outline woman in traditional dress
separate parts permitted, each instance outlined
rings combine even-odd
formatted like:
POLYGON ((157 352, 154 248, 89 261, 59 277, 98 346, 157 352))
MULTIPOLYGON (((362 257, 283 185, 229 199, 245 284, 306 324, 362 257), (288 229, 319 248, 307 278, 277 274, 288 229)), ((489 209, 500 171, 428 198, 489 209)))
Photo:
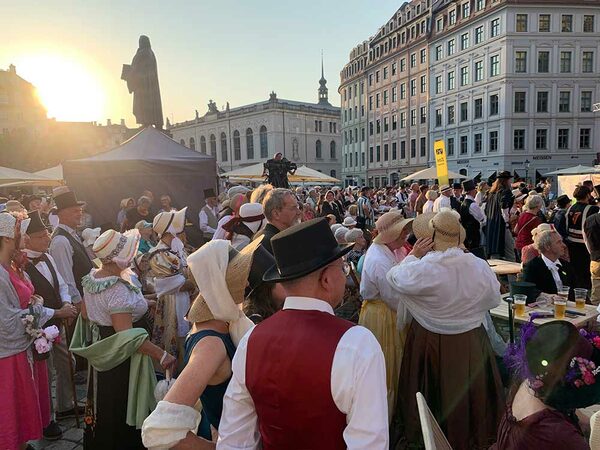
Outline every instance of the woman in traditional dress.
POLYGON ((544 205, 544 202, 542 197, 538 195, 530 195, 526 198, 523 211, 520 215, 514 230, 514 234, 516 237, 515 244, 515 248, 518 259, 518 261, 521 261, 521 254, 524 247, 533 243, 532 231, 543 222, 542 221, 538 214, 544 205))
POLYGON ((320 216, 324 217, 330 214, 334 215, 336 219, 336 223, 341 223, 343 220, 343 211, 341 211, 339 205, 335 199, 335 195, 331 190, 326 192, 325 199, 321 205, 320 216))
POLYGON ((78 321, 70 350, 87 359, 90 367, 85 423, 84 444, 85 449, 143 449, 140 432, 141 424, 155 405, 153 394, 156 378, 151 359, 155 360, 164 369, 173 369, 177 363, 175 357, 149 341, 145 315, 149 305, 138 288, 127 279, 127 269, 137 252, 139 240, 139 231, 132 229, 124 234, 111 230, 106 231, 94 242, 93 251, 102 263, 102 269, 94 269, 83 278, 84 298, 81 317, 78 321))
POLYGON ((400 448, 423 446, 421 428, 415 394, 421 392, 454 449, 486 448, 493 443, 504 404, 502 383, 490 342, 484 326, 486 312, 500 304, 500 285, 487 262, 464 250, 462 244, 466 235, 457 212, 444 208, 438 213, 418 215, 413 224, 413 231, 418 240, 406 258, 388 272, 387 279, 397 294, 399 306, 407 309, 413 319, 407 334, 399 379, 397 412, 394 422, 393 444, 400 448))
POLYGON ((185 367, 165 397, 144 423, 143 432, 144 444, 148 447, 178 447, 193 448, 194 443, 202 439, 211 440, 210 426, 218 430, 222 412, 224 394, 232 375, 231 364, 239 340, 254 324, 240 311, 255 251, 260 245, 262 238, 258 238, 238 252, 225 240, 214 240, 204 245, 188 258, 188 264, 201 293, 195 300, 187 316, 188 320, 193 323, 192 329, 186 340, 185 367), (200 397, 202 407, 202 415, 195 407, 200 397))
POLYGON ((510 188, 510 180, 513 176, 507 171, 500 173, 489 191, 485 209, 487 220, 485 235, 487 247, 487 254, 491 257, 497 257, 511 261, 515 261, 514 246, 514 241, 511 230, 509 228, 509 213, 514 201, 514 197, 510 188))
POLYGON ((33 297, 34 289, 26 274, 22 270, 20 265, 21 259, 18 250, 21 236, 26 236, 20 229, 27 229, 28 219, 21 221, 9 213, 1 213, 0 218, 0 371, 2 378, 0 385, 0 397, 2 404, 0 411, 0 449, 14 450, 26 448, 26 441, 41 439, 43 430, 50 422, 50 399, 46 361, 34 359, 31 346, 34 339, 26 333, 22 320, 23 316, 30 314, 37 319, 37 326, 42 327, 50 318, 73 318, 76 314, 75 308, 69 304, 57 311, 43 307, 41 299, 33 297))

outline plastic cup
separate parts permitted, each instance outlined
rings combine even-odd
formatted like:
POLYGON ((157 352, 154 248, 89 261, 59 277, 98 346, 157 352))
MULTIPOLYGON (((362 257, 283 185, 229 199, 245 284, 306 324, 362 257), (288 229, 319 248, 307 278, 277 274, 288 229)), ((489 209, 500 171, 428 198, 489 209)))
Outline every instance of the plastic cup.
POLYGON ((587 297, 587 289, 581 288, 575 288, 574 291, 576 306, 577 309, 585 309, 585 305, 587 297))
POLYGON ((562 300, 562 299, 558 300, 558 299, 554 301, 554 318, 556 319, 563 320, 565 319, 565 315, 567 303, 566 300, 562 300))
POLYGON ((567 301, 569 296, 570 288, 569 286, 563 286, 562 288, 558 290, 558 295, 564 298, 565 301, 567 301))
POLYGON ((513 296, 515 308, 515 316, 518 317, 525 317, 526 313, 526 304, 527 296, 522 294, 515 294, 513 296))

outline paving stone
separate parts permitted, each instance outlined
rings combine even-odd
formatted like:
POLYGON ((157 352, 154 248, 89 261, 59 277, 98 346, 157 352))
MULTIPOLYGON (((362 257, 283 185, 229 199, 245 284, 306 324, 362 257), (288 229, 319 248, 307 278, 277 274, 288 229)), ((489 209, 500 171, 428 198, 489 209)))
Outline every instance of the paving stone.
POLYGON ((73 428, 71 428, 66 431, 63 435, 63 436, 62 440, 66 440, 71 441, 76 443, 80 441, 83 437, 83 429, 73 428))

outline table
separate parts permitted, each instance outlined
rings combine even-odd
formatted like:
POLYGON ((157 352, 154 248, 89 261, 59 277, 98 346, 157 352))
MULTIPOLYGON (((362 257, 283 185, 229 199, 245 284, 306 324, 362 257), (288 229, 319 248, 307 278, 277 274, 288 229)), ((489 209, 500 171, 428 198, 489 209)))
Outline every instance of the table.
POLYGON ((513 262, 497 259, 489 259, 487 262, 497 276, 504 275, 515 275, 520 273, 522 269, 520 263, 513 262))
MULTIPOLYGON (((577 309, 575 303, 569 301, 567 304, 567 309, 579 312, 585 313, 585 316, 578 316, 574 318, 565 317, 565 320, 571 322, 578 328, 583 328, 592 324, 596 321, 599 314, 595 305, 585 305, 585 309, 577 309)), ((524 317, 520 317, 514 316, 515 323, 527 323, 530 319, 530 313, 537 311, 553 311, 553 305, 549 305, 544 307, 534 306, 536 307, 526 306, 526 313, 524 317)), ((509 321, 509 316, 508 311, 509 305, 506 301, 502 300, 500 305, 490 311, 491 316, 509 321)), ((544 318, 535 319, 533 323, 537 326, 556 320, 552 317, 544 318)))

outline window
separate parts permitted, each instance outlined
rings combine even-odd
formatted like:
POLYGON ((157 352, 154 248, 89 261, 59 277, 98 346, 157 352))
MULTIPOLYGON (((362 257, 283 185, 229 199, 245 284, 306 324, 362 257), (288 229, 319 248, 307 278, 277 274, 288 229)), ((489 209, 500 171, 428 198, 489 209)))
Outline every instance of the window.
POLYGON ((550 55, 549 51, 542 51, 538 52, 538 73, 548 73, 549 71, 549 63, 550 55))
POLYGON ((412 68, 416 67, 416 54, 414 53, 410 55, 410 67, 412 68))
POLYGON ((400 144, 400 159, 406 159, 406 143, 405 141, 401 141, 400 144))
POLYGON ((370 111, 373 110, 373 96, 369 96, 369 109, 370 111))
POLYGON ((401 99, 405 99, 406 97, 406 83, 402 83, 400 87, 400 97, 401 99))
POLYGON ((201 154, 205 154, 207 153, 206 138, 203 136, 201 136, 200 141, 200 152, 201 154))
MULTIPOLYGON (((224 132, 222 132, 220 137, 221 145, 221 161, 227 161, 228 159, 227 142, 227 138, 224 132)), ((216 137, 212 133, 209 139, 210 145, 210 154, 216 156, 216 137)))
POLYGON ((515 72, 518 73, 526 73, 527 71, 527 52, 525 51, 517 51, 515 54, 515 72))
POLYGON ((336 159, 336 143, 333 139, 330 143, 330 158, 332 159, 336 159))
POLYGON ((481 11, 485 6, 485 0, 476 0, 476 11, 481 11))
POLYGON ((384 161, 388 161, 389 159, 389 146, 386 142, 386 144, 384 144, 384 161))
POLYGON ((523 129, 518 129, 513 131, 513 146, 514 150, 524 150, 525 146, 525 130, 523 129))
POLYGON ((448 89, 449 90, 455 89, 455 75, 454 71, 450 71, 447 76, 448 80, 447 79, 448 89))
POLYGON ((474 100, 474 119, 478 119, 482 118, 483 112, 483 102, 481 98, 479 98, 474 100))
POLYGON ((593 71, 593 56, 595 54, 591 51, 584 51, 582 55, 582 73, 592 73, 593 71))
POLYGON ((460 85, 463 86, 467 85, 469 82, 469 75, 468 66, 466 66, 460 68, 460 85))
POLYGON ((420 140, 420 155, 421 157, 425 157, 426 155, 426 139, 425 137, 421 137, 420 140))
POLYGON ((481 153, 482 151, 482 134, 480 133, 476 133, 474 136, 474 153, 481 153))
POLYGON ((416 109, 413 109, 409 112, 411 113, 410 124, 411 126, 415 126, 416 124, 416 109))
POLYGON ((526 14, 517 14, 516 17, 516 31, 519 32, 527 32, 528 30, 528 15, 526 14))
POLYGON ((420 93, 426 93, 426 76, 424 75, 420 77, 420 93))
POLYGON ((240 134, 238 130, 235 130, 234 133, 233 137, 234 145, 234 160, 239 161, 237 160, 241 160, 241 145, 240 134))
POLYGON ((364 142, 365 141, 365 137, 366 133, 365 134, 365 129, 363 126, 361 129, 361 142, 364 142))
POLYGON ((570 91, 560 91, 559 94, 559 113, 566 113, 570 112, 570 99, 571 95, 570 91))
POLYGON ((392 160, 397 160, 397 144, 398 143, 394 142, 392 144, 392 160))
POLYGON ((390 131, 389 130, 389 119, 388 117, 384 117, 383 123, 384 125, 383 131, 386 132, 390 131))
POLYGON ((514 112, 517 113, 522 113, 526 112, 526 92, 517 91, 515 92, 514 93, 514 112))
POLYGON ((460 105, 460 121, 463 122, 468 120, 468 103, 466 102, 462 102, 460 105))
POLYGON ((380 71, 378 71, 380 70, 376 71, 375 76, 375 82, 378 83, 379 83, 380 79, 380 71))
POLYGON ((475 29, 475 44, 480 44, 483 40, 483 26, 480 26, 475 29))
POLYGON ((468 136, 461 136, 460 139, 460 154, 467 154, 468 152, 468 136))
POLYGON ((317 140, 315 144, 316 158, 318 159, 322 159, 322 145, 320 140, 317 140))
POLYGON ((536 130, 536 150, 546 150, 547 148, 547 138, 548 130, 546 129, 540 129, 536 130))
POLYGON ((442 51, 443 53, 442 47, 441 45, 437 45, 435 49, 435 55, 436 61, 440 61, 442 58, 442 51))
POLYGON ((498 149, 498 131, 492 131, 490 132, 489 133, 489 151, 492 152, 496 152, 498 149))
POLYGON ((427 117, 426 110, 427 106, 424 106, 420 108, 420 122, 421 124, 425 124, 426 122, 426 115, 427 117))
POLYGON ((466 50, 469 46, 469 34, 467 33, 465 33, 461 35, 461 45, 460 43, 461 50, 466 50))
POLYGON ((406 114, 405 112, 401 112, 400 115, 400 128, 402 129, 406 128, 406 114))
POLYGON ((416 139, 411 139, 410 144, 410 154, 411 158, 415 158, 416 156, 416 139))
POLYGON ((380 106, 380 101, 381 95, 380 93, 376 93, 376 98, 375 107, 377 110, 380 106))
POLYGON ((376 134, 380 134, 381 132, 381 121, 382 120, 378 119, 376 121, 376 134))
POLYGON ((373 84, 373 74, 369 74, 369 86, 372 86, 373 84))
POLYGON ((374 159, 374 156, 373 147, 370 147, 369 150, 369 162, 373 163, 374 159))
POLYGON ((499 55, 495 55, 490 57, 490 75, 491 77, 500 75, 499 74, 499 55))
POLYGON ((400 71, 403 72, 405 71, 406 65, 406 59, 404 58, 403 57, 400 61, 400 71))
POLYGON ((374 133, 374 126, 373 122, 370 122, 369 125, 369 134, 371 137, 374 133))
POLYGON ((383 104, 384 106, 388 104, 388 92, 386 89, 383 93, 383 104))
POLYGON ((383 72, 383 78, 385 81, 388 77, 388 67, 386 67, 388 66, 384 67, 383 72))
POLYGON ((397 115, 392 115, 392 130, 396 130, 397 128, 397 115))
POLYGON ((449 56, 453 54, 455 50, 455 39, 452 39, 448 41, 447 46, 447 55, 449 56))
POLYGON ((411 97, 416 95, 416 80, 412 79, 411 81, 410 79, 410 93, 411 97))
POLYGON ((395 61, 393 64, 392 62, 391 69, 391 75, 393 76, 397 74, 397 64, 395 61))
POLYGON ((436 76, 435 81, 435 92, 436 94, 440 94, 442 91, 442 76, 440 75, 441 76, 436 76))
POLYGON ((571 52, 569 51, 561 51, 560 54, 560 72, 563 73, 570 73, 571 71, 571 52))
POLYGON ((579 136, 579 148, 584 149, 590 149, 591 147, 591 129, 589 128, 583 128, 578 131, 580 131, 579 136))
POLYGON ((447 155, 449 156, 453 156, 454 154, 454 138, 448 138, 447 143, 447 155))
POLYGON ((456 22, 456 10, 451 10, 449 13, 448 18, 449 16, 449 23, 450 25, 454 25, 456 22))
POLYGON ((551 15, 549 14, 540 14, 538 18, 538 31, 541 32, 550 32, 551 24, 551 15))
POLYGON ((440 109, 436 109, 435 114, 435 126, 437 127, 441 127, 442 125, 442 110, 440 109))
POLYGON ((495 37, 499 35, 500 19, 498 18, 491 20, 490 37, 495 37))
POLYGON ((447 120, 449 125, 455 123, 455 109, 454 105, 452 105, 447 107, 447 120))
POLYGON ((260 152, 261 158, 267 158, 268 156, 268 142, 267 129, 264 125, 260 127, 260 152))
POLYGON ((592 15, 584 15, 583 28, 583 32, 594 32, 594 16, 592 15))
POLYGON ((398 102, 397 101, 397 87, 394 86, 392 89, 392 103, 398 102))
POLYGON ((246 141, 247 159, 249 160, 254 159, 254 147, 253 132, 251 128, 246 129, 246 141))
POLYGON ((381 147, 382 146, 378 145, 376 147, 376 162, 380 162, 381 160, 381 147))
POLYGON ((562 15, 561 20, 561 31, 564 32, 571 32, 573 31, 572 26, 573 20, 573 16, 571 15, 562 15))
POLYGON ((499 99, 497 94, 493 94, 495 95, 490 95, 490 101, 489 103, 490 111, 489 116, 497 115, 499 111, 499 99))
POLYGON ((443 20, 444 19, 440 18, 436 21, 436 31, 438 32, 442 31, 443 27, 443 20))
POLYGON ((537 112, 540 113, 547 113, 548 111, 548 103, 549 93, 546 91, 540 91, 538 92, 537 93, 537 112))
POLYGON ((470 14, 470 5, 469 3, 465 3, 463 4, 462 5, 462 18, 468 18, 470 14))
POLYGON ((421 64, 425 64, 426 62, 426 49, 421 49, 420 52, 420 62, 421 64))
POLYGON ((475 64, 475 78, 474 80, 475 82, 482 81, 483 77, 483 61, 476 61, 475 64))
POLYGON ((580 111, 583 112, 591 112, 592 110, 592 91, 581 91, 580 104, 580 111))
POLYGON ((558 129, 558 149, 565 150, 569 148, 569 129, 558 129))

